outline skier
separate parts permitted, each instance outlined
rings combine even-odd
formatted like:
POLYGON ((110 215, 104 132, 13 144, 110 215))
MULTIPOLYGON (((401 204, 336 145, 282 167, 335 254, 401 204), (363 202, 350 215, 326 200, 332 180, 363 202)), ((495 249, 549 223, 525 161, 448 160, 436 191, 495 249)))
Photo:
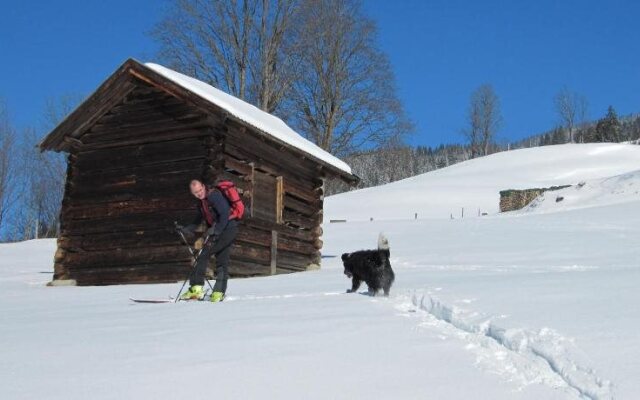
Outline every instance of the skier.
POLYGON ((206 234, 209 238, 204 246, 196 263, 196 268, 190 278, 190 287, 180 298, 185 300, 190 299, 202 299, 204 295, 204 280, 209 258, 214 254, 216 258, 216 280, 211 298, 211 302, 219 302, 223 300, 227 287, 229 260, 231 246, 237 234, 237 220, 229 217, 231 209, 228 199, 217 189, 209 189, 199 180, 195 179, 190 182, 190 191, 198 200, 198 214, 191 224, 179 227, 180 231, 187 237, 193 237, 196 229, 204 220, 208 227, 206 234))

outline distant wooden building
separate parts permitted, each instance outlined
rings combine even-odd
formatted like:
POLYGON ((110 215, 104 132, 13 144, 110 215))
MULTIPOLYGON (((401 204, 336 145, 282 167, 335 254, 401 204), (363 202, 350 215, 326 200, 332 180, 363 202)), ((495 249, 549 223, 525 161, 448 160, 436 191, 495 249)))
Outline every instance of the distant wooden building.
POLYGON ((250 212, 241 223, 238 238, 231 254, 231 276, 251 276, 302 271, 320 266, 324 179, 338 178, 350 183, 358 181, 347 165, 304 139, 277 118, 204 83, 155 64, 143 64, 129 59, 40 143, 40 149, 68 152, 67 178, 61 213, 61 228, 54 263, 54 280, 74 280, 79 285, 168 282, 185 279, 191 265, 190 253, 173 230, 173 221, 188 222, 194 217, 195 203, 187 185, 192 178, 202 178, 209 184, 224 178, 235 181, 250 212))

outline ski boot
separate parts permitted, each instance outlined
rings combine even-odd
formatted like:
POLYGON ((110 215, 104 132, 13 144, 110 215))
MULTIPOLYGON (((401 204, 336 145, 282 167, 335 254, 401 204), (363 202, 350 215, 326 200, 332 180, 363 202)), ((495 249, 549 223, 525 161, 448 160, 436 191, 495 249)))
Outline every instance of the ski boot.
POLYGON ((180 300, 200 300, 204 297, 204 293, 203 286, 201 285, 193 285, 184 293, 180 296, 180 300))
POLYGON ((213 292, 211 296, 211 302, 222 302, 224 298, 224 293, 222 292, 213 292))

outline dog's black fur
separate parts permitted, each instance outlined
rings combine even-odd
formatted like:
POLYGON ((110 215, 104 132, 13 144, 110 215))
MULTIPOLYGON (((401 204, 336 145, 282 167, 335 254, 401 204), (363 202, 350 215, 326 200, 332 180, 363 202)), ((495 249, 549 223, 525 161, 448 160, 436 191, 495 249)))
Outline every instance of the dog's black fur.
MULTIPOLYGON (((347 292, 352 293, 357 291, 363 280, 368 286, 369 294, 373 296, 382 288, 385 296, 389 295, 390 288, 395 278, 389 259, 390 255, 390 251, 388 246, 381 246, 376 250, 362 250, 351 253, 346 253, 342 254, 345 275, 352 279, 352 287, 347 292)), ((386 243, 386 238, 383 242, 386 243)))

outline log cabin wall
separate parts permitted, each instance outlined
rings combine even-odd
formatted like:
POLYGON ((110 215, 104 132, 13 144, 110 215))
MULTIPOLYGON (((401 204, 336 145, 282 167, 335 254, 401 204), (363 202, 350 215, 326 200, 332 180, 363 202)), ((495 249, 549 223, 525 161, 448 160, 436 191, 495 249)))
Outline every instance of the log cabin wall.
POLYGON ((223 128, 225 140, 224 151, 225 171, 222 177, 234 181, 243 194, 243 199, 248 208, 231 255, 231 276, 243 276, 296 272, 320 267, 322 242, 319 238, 322 234, 323 178, 316 164, 272 143, 262 140, 234 121, 228 121, 223 128))
POLYGON ((190 255, 173 230, 173 221, 193 218, 194 203, 187 186, 189 179, 213 172, 208 167, 215 157, 210 150, 219 145, 211 131, 211 119, 193 107, 149 87, 137 86, 124 100, 105 115, 76 143, 68 158, 67 178, 61 214, 61 230, 54 262, 54 279, 75 279, 78 285, 97 285, 140 282, 172 282, 183 278, 190 265, 190 255))
POLYGON ((194 216, 194 201, 187 188, 190 179, 201 176, 209 185, 220 179, 229 179, 235 182, 248 209, 231 254, 230 275, 235 276, 251 276, 293 272, 319 267, 320 262, 323 185, 323 173, 314 162, 263 139, 236 122, 192 106, 177 98, 137 81, 135 88, 75 142, 68 159, 67 181, 61 216, 61 229, 54 267, 54 279, 74 279, 80 285, 101 285, 126 283, 171 282, 185 278, 191 264, 190 255, 173 230, 173 221, 187 222, 194 216))

